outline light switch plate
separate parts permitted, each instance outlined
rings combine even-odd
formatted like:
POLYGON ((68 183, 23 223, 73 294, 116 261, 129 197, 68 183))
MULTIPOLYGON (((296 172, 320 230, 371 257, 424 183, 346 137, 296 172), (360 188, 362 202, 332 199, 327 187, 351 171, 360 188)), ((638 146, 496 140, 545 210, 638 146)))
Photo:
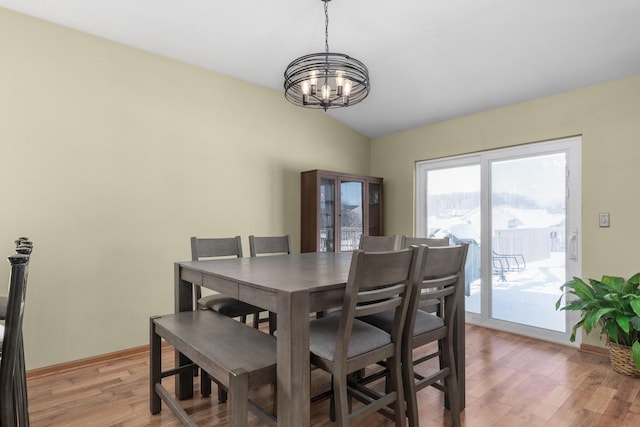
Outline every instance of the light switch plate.
POLYGON ((603 228, 608 227, 610 227, 610 214, 607 212, 603 213, 599 213, 599 227, 603 228))

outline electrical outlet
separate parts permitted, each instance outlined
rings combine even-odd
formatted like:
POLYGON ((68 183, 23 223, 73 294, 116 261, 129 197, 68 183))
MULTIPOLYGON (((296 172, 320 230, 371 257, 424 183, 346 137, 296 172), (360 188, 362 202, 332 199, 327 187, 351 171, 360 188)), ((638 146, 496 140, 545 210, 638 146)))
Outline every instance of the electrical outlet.
POLYGON ((599 227, 603 228, 610 227, 610 214, 607 212, 603 213, 599 213, 599 227))

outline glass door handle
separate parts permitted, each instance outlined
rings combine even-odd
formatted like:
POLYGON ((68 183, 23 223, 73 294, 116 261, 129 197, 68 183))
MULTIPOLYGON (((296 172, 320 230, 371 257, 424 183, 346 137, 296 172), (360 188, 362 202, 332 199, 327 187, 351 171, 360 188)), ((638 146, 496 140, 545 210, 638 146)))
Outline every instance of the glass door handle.
POLYGON ((568 246, 569 252, 568 256, 570 260, 575 261, 579 260, 578 259, 578 228, 574 228, 571 233, 569 237, 569 242, 568 246))

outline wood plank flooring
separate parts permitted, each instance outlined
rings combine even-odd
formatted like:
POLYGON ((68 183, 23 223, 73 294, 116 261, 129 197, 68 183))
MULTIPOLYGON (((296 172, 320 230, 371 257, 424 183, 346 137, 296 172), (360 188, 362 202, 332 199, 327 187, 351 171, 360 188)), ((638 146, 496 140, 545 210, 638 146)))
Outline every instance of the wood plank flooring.
MULTIPOLYGON (((488 329, 467 325, 466 363, 467 379, 467 406, 461 417, 465 427, 503 426, 507 427, 568 426, 585 427, 640 426, 640 380, 617 374, 611 368, 607 357, 581 352, 576 349, 488 329)), ((180 426, 179 422, 165 406, 159 415, 152 416, 149 412, 148 355, 134 355, 122 359, 74 369, 66 372, 29 379, 28 383, 30 418, 32 427, 49 426, 87 427, 118 426, 180 426)), ((224 426, 227 420, 226 404, 218 404, 216 398, 197 397, 182 402, 186 409, 201 426, 224 426)), ((450 426, 449 413, 443 407, 443 395, 437 390, 429 388, 419 392, 421 426, 450 426)), ((326 400, 312 404, 312 425, 321 427, 335 425, 327 419, 328 404, 326 400)), ((392 422, 376 414, 357 423, 358 427, 392 426, 392 422)), ((320 390, 327 386, 329 380, 324 373, 314 369, 312 373, 314 388, 320 390)), ((271 392, 270 386, 257 390, 255 397, 268 406, 271 392)), ((173 354, 168 347, 164 354, 165 366, 172 364, 173 354)), ((259 426, 259 422, 252 415, 251 426, 259 426)), ((166 382, 171 390, 172 379, 166 378, 166 382)))

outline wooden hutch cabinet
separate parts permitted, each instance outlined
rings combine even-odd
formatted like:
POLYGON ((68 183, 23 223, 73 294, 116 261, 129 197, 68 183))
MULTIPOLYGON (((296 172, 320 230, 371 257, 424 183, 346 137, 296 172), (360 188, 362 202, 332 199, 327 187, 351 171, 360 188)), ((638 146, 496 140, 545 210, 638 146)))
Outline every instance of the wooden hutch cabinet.
POLYGON ((335 252, 350 251, 358 248, 361 234, 377 236, 382 235, 382 184, 383 178, 356 175, 320 170, 301 172, 301 252, 335 252))

